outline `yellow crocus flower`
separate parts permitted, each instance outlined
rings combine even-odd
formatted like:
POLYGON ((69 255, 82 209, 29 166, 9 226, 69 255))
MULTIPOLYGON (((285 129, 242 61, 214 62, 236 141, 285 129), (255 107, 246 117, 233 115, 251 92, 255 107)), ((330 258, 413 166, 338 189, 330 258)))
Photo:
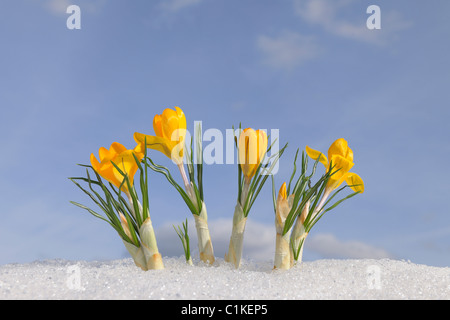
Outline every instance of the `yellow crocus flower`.
POLYGON ((306 152, 312 159, 316 160, 320 157, 319 161, 325 166, 326 170, 329 170, 330 162, 333 167, 333 171, 338 171, 330 177, 327 185, 327 189, 332 190, 340 186, 341 183, 345 181, 351 188, 354 192, 364 192, 364 182, 356 173, 349 172, 353 165, 353 152, 348 145, 347 141, 341 137, 335 141, 330 147, 328 151, 328 158, 322 153, 307 146, 306 147, 306 152))
POLYGON ((268 142, 267 134, 262 130, 255 130, 251 128, 245 128, 241 133, 239 139, 239 146, 238 150, 239 156, 239 162, 241 166, 242 171, 248 182, 253 176, 254 176, 259 165, 265 155, 267 150, 268 142))
POLYGON ((162 152, 164 154, 171 159, 178 165, 182 163, 183 159, 184 145, 184 141, 186 133, 186 119, 183 111, 179 107, 175 107, 175 110, 169 108, 165 109, 161 115, 155 115, 153 121, 153 128, 155 132, 155 136, 148 135, 136 132, 134 136, 135 141, 139 143, 144 143, 145 140, 148 148, 162 152))
MULTIPOLYGON (((138 166, 134 157, 133 152, 140 161, 144 156, 143 147, 140 143, 133 150, 126 149, 121 143, 114 142, 111 145, 109 150, 103 147, 99 148, 99 153, 100 163, 92 153, 90 159, 91 165, 98 174, 114 185, 119 188, 124 178, 121 173, 117 170, 111 162, 112 162, 123 171, 127 175, 131 185, 133 184, 134 176, 137 171, 138 166)), ((122 191, 128 192, 128 188, 125 182, 122 187, 122 191)))

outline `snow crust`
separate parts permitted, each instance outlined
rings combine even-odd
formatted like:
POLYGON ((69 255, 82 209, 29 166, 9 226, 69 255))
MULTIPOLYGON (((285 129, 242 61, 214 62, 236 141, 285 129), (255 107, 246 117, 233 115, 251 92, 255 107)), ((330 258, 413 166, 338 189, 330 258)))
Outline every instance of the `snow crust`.
POLYGON ((262 262, 244 261, 240 269, 236 270, 222 259, 218 259, 214 265, 208 266, 194 260, 195 266, 186 265, 183 257, 164 258, 165 269, 145 272, 136 267, 131 259, 107 261, 85 261, 47 260, 24 264, 9 264, 0 266, 0 299, 6 300, 27 299, 39 300, 108 299, 123 299, 216 300, 220 299, 239 300, 251 300, 354 299, 450 299, 450 268, 435 267, 415 264, 411 262, 387 259, 334 260, 330 259, 305 262, 288 270, 272 270, 272 261, 262 262))

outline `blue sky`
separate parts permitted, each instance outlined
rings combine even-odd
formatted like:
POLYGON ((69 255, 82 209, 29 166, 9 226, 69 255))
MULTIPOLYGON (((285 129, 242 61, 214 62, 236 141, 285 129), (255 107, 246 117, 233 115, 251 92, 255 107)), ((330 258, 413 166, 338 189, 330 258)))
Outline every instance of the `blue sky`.
MULTIPOLYGON (((0 35, 2 42, 0 53, 0 142, 3 152, 0 159, 2 218, 0 226, 0 264, 58 258, 87 260, 123 258, 127 255, 120 239, 108 225, 69 203, 71 200, 94 206, 66 177, 84 174, 78 163, 88 163, 90 154, 117 141, 132 149, 134 131, 153 134, 152 119, 166 108, 178 106, 184 110, 191 131, 195 120, 202 120, 204 129, 215 128, 224 131, 242 122, 243 127, 279 129, 281 143, 290 143, 275 179, 278 188, 290 175, 295 150, 307 145, 325 152, 333 141, 341 137, 347 140, 355 155, 354 171, 365 180, 366 192, 332 210, 314 228, 305 247, 305 260, 325 258, 388 257, 437 266, 450 266, 450 213, 448 207, 450 173, 445 166, 450 154, 447 124, 450 118, 449 2, 444 0, 426 1, 288 0, 186 0, 130 1, 3 0, 0 4, 0 35), (66 8, 73 3, 81 8, 81 30, 68 30, 66 8), (377 4, 381 10, 381 30, 367 30, 367 6, 377 4)), ((223 257, 237 194, 236 165, 205 166, 205 199, 217 255, 223 257)), ((151 217, 158 232, 158 242, 163 255, 182 255, 181 245, 172 227, 191 215, 180 197, 164 178, 155 173, 150 176, 151 217)), ((270 184, 267 184, 250 212, 245 241, 248 255, 269 260, 275 236, 270 184)), ((162 154, 153 154, 155 161, 170 167, 171 163, 162 154)), ((173 165, 173 175, 179 177, 173 165)))

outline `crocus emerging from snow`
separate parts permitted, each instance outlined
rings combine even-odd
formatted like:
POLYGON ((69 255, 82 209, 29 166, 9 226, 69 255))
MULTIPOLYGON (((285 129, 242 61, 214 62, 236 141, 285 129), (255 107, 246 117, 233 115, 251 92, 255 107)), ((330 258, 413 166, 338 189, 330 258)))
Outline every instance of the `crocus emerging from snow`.
MULTIPOLYGON (((196 187, 190 179, 193 175, 193 166, 189 167, 191 170, 188 177, 184 168, 183 158, 185 150, 188 153, 190 149, 184 150, 186 134, 186 118, 184 112, 179 107, 175 107, 175 110, 169 108, 164 110, 161 115, 155 115, 153 121, 153 127, 156 135, 154 136, 137 133, 134 134, 134 139, 140 143, 146 143, 147 148, 159 151, 171 159, 179 168, 185 187, 185 194, 181 194, 191 210, 195 219, 198 237, 198 242, 200 257, 201 261, 212 263, 214 262, 214 257, 212 245, 207 222, 207 213, 206 206, 203 200, 203 193, 198 190, 202 188, 200 180, 196 187)), ((161 173, 162 166, 156 167, 151 160, 150 168, 161 173)), ((196 179, 202 178, 199 172, 196 179)), ((201 169, 202 162, 196 167, 201 169)), ((201 137, 197 142, 201 145, 201 137)), ((168 171, 168 168, 163 168, 168 171)))
POLYGON ((294 195, 287 195, 286 184, 284 182, 279 191, 276 203, 275 228, 276 226, 276 245, 275 250, 274 269, 289 269, 291 266, 291 251, 290 240, 291 230, 283 235, 283 230, 285 226, 285 222, 288 215, 292 207, 294 199, 294 195))

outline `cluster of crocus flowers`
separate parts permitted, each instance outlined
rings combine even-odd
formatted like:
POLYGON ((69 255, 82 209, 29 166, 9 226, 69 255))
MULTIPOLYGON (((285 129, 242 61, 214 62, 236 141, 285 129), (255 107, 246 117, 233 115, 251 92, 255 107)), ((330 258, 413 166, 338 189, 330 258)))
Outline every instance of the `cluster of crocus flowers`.
POLYGON ((364 191, 364 183, 358 175, 349 171, 353 166, 353 153, 345 139, 339 138, 331 145, 328 152, 328 158, 318 151, 312 149, 306 146, 306 154, 315 161, 313 171, 310 175, 306 175, 307 165, 307 158, 302 156, 302 172, 291 195, 286 189, 286 182, 281 186, 275 205, 275 224, 277 235, 274 269, 289 269, 295 264, 301 262, 305 240, 311 229, 326 212, 334 208, 342 202, 364 191), (326 167, 326 172, 314 185, 309 187, 318 162, 322 163, 326 167), (354 192, 330 205, 330 201, 346 187, 350 187, 354 192), (345 181, 347 185, 340 188, 338 187, 345 181))
MULTIPOLYGON (((192 140, 188 148, 187 143, 186 118, 184 113, 178 106, 173 109, 167 108, 160 114, 156 114, 153 119, 154 135, 135 132, 133 136, 137 145, 131 150, 116 141, 108 148, 100 147, 98 155, 90 154, 90 165, 84 165, 87 176, 70 178, 84 193, 88 195, 101 210, 102 214, 76 202, 72 203, 86 210, 96 217, 108 222, 118 233, 136 265, 143 270, 164 269, 162 257, 158 250, 155 234, 150 216, 150 204, 148 192, 148 168, 165 176, 182 197, 194 218, 197 231, 199 253, 201 261, 211 264, 215 261, 213 247, 207 221, 208 217, 203 195, 203 153, 201 127, 196 128, 197 162, 194 166, 192 140), (167 167, 157 164, 146 154, 149 149, 163 153, 178 167, 183 183, 183 187, 178 184, 167 167), (135 176, 139 171, 139 188, 135 186, 135 176), (88 183, 88 188, 82 187, 79 182, 88 183)), ((298 151, 294 161, 294 168, 289 182, 283 182, 276 195, 273 170, 288 144, 279 150, 271 150, 266 131, 249 128, 243 130, 239 129, 238 137, 235 130, 235 145, 237 149, 238 171, 238 190, 229 245, 225 260, 236 268, 240 267, 243 254, 244 233, 249 213, 268 177, 272 177, 276 238, 274 269, 288 269, 302 260, 304 242, 311 229, 325 213, 356 194, 364 192, 364 184, 360 176, 350 171, 354 166, 353 152, 345 139, 337 139, 330 147, 326 156, 322 153, 307 146, 302 155, 301 175, 294 181, 298 151), (325 166, 325 172, 314 184, 312 180, 319 162, 325 166), (330 202, 346 187, 352 188, 353 193, 333 203, 330 202), (308 157, 315 161, 311 174, 307 173, 308 157), (344 187, 340 187, 343 182, 347 182, 344 187)), ((193 264, 190 252, 190 244, 186 220, 182 227, 174 228, 183 244, 187 264, 193 264)))

